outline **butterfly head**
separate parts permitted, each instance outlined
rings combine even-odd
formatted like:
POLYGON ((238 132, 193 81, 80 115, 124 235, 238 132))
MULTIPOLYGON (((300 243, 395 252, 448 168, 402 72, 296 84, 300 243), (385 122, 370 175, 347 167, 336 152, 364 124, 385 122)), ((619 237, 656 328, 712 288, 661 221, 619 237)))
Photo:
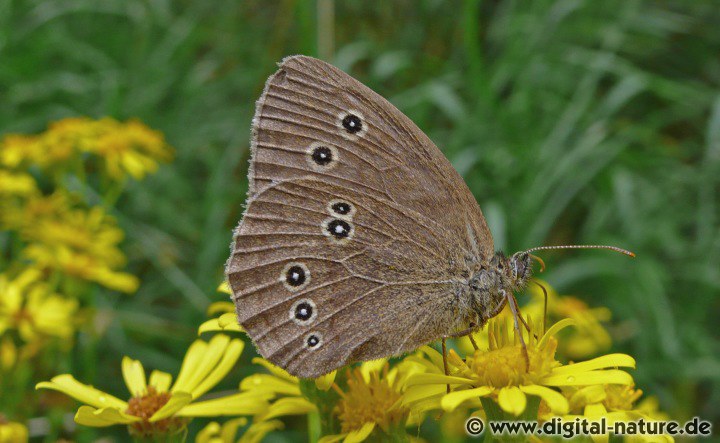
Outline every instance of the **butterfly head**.
POLYGON ((509 257, 505 256, 502 252, 498 252, 469 279, 468 284, 470 290, 472 307, 479 317, 476 324, 482 325, 489 319, 499 314, 506 303, 508 295, 519 291, 526 285, 532 275, 532 258, 527 252, 519 252, 509 257))
POLYGON ((516 290, 524 287, 532 275, 532 268, 531 255, 526 252, 522 251, 514 254, 508 259, 508 267, 510 271, 510 277, 516 290))
POLYGON ((531 261, 532 257, 527 253, 522 251, 516 253, 509 257, 505 256, 502 252, 497 252, 490 261, 489 266, 490 270, 497 275, 499 287, 504 291, 513 293, 518 291, 525 287, 532 274, 532 265, 531 261))

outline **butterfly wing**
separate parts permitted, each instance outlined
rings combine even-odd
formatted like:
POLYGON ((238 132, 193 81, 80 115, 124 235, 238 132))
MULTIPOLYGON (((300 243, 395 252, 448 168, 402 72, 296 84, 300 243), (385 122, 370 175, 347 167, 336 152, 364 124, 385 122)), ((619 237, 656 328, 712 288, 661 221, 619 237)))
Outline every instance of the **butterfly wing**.
POLYGON ((263 356, 301 377, 315 377, 350 362, 400 354, 451 332, 467 322, 467 310, 462 301, 463 277, 467 281, 467 261, 492 255, 492 240, 479 208, 467 186, 435 145, 406 117, 390 103, 343 72, 319 60, 301 56, 284 59, 279 71, 269 78, 254 117, 248 207, 234 238, 233 251, 226 269, 240 320, 263 356))

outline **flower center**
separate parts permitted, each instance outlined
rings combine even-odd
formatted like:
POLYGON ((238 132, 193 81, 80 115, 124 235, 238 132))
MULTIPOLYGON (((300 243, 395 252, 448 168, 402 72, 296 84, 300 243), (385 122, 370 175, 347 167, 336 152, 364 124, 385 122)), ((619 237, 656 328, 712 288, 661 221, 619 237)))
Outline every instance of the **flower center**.
POLYGON ((528 368, 521 346, 517 345, 505 346, 485 352, 477 350, 474 355, 468 358, 467 363, 479 381, 481 385, 491 386, 497 388, 539 383, 541 379, 550 373, 553 367, 559 364, 554 358, 557 342, 553 337, 542 350, 528 345, 527 350, 530 363, 530 367, 528 368))
POLYGON ((634 404, 642 395, 642 390, 634 389, 634 387, 618 385, 606 385, 605 388, 606 394, 606 398, 604 402, 607 409, 611 411, 629 411, 634 408, 634 404))
MULTIPOLYGON (((335 411, 340 419, 342 432, 345 433, 362 428, 364 424, 371 422, 378 424, 386 433, 391 426, 402 423, 407 415, 407 409, 402 407, 393 407, 401 397, 401 393, 397 391, 397 387, 387 381, 386 377, 381 378, 379 372, 371 372, 369 381, 365 380, 360 369, 356 367, 348 377, 347 391, 343 393, 335 411)), ((388 365, 384 367, 383 374, 387 375, 388 365)))
POLYGON ((130 424, 130 430, 131 434, 143 437, 160 434, 170 434, 186 426, 187 420, 176 417, 170 417, 160 420, 152 422, 149 421, 153 414, 163 407, 171 399, 171 393, 167 392, 159 392, 152 386, 148 386, 146 395, 131 398, 128 402, 128 407, 126 413, 140 418, 143 420, 130 424))

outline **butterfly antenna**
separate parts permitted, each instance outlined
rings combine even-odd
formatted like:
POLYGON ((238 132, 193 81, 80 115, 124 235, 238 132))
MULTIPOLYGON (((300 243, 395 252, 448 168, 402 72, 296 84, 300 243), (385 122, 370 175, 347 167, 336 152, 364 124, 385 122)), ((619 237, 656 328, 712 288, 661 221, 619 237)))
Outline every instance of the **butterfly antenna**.
POLYGON ((542 246, 529 249, 524 252, 529 253, 536 251, 543 250, 570 249, 607 249, 624 254, 631 257, 637 256, 632 252, 615 246, 603 245, 557 245, 555 246, 542 246))

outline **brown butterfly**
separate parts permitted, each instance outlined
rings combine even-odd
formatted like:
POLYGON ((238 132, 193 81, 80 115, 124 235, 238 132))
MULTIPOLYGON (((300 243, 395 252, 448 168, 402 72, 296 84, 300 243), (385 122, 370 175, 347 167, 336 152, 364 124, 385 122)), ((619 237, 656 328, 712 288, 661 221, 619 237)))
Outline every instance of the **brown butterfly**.
POLYGON ((530 251, 554 247, 537 248, 507 256, 494 251, 493 240, 478 204, 465 183, 434 143, 391 103, 344 72, 320 60, 304 56, 284 58, 277 72, 269 78, 257 105, 253 121, 247 209, 233 236, 232 254, 225 268, 240 322, 263 357, 299 377, 316 377, 349 363, 403 354, 431 341, 469 332, 482 326, 509 304, 519 330, 517 303, 513 294, 524 287, 532 275, 530 251))

